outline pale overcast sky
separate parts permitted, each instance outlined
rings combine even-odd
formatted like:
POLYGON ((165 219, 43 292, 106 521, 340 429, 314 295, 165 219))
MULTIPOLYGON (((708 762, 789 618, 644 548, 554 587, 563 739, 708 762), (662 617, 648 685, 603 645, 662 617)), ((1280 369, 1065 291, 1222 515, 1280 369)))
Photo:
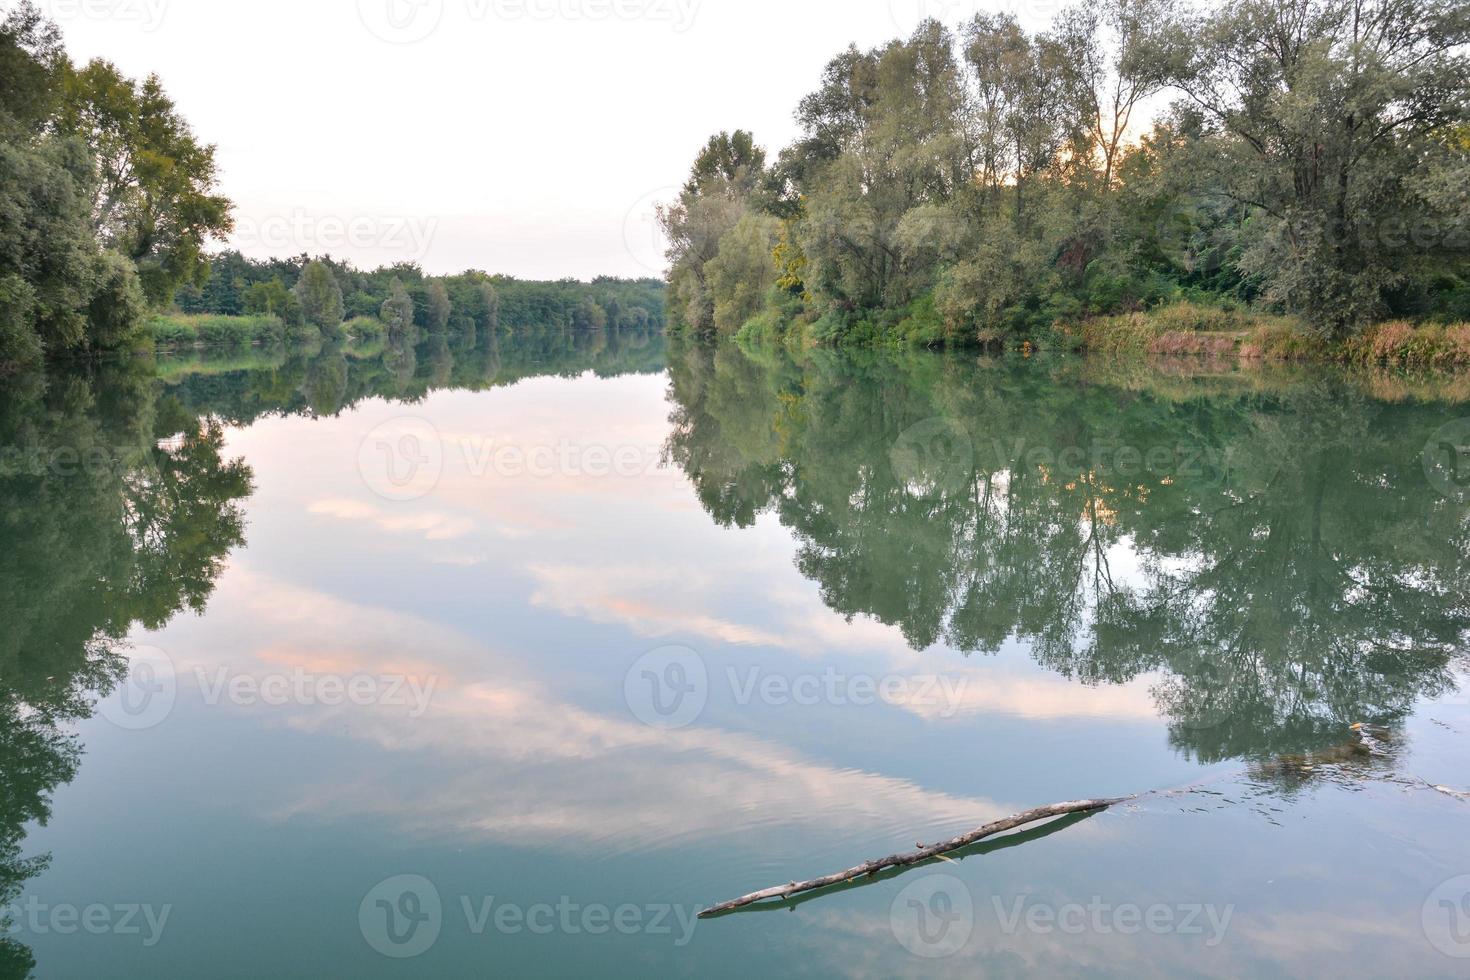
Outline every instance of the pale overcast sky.
POLYGON ((477 268, 528 278, 654 275, 664 268, 652 221, 654 201, 670 199, 704 140, 719 129, 748 128, 773 153, 795 135, 792 113, 800 97, 816 86, 823 65, 850 42, 869 47, 910 31, 926 13, 954 26, 978 9, 1015 11, 1032 30, 1046 25, 1058 4, 1048 0, 257 0, 40 0, 63 29, 74 60, 108 57, 131 75, 157 72, 201 138, 218 145, 224 192, 237 202, 240 228, 232 243, 254 257, 328 251, 366 266, 413 259, 435 274, 477 268))

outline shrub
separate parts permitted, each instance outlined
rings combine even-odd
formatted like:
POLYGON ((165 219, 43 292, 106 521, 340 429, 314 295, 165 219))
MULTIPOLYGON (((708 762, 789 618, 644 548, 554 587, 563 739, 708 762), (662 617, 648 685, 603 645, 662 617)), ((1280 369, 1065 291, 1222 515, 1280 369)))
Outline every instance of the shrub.
POLYGON ((359 316, 345 323, 342 329, 349 338, 360 340, 375 339, 384 335, 387 330, 386 325, 380 320, 370 317, 359 316))
POLYGON ((281 318, 267 315, 234 317, 205 315, 193 316, 169 314, 155 317, 147 326, 155 346, 167 348, 193 346, 237 346, 278 343, 285 337, 285 328, 281 318))

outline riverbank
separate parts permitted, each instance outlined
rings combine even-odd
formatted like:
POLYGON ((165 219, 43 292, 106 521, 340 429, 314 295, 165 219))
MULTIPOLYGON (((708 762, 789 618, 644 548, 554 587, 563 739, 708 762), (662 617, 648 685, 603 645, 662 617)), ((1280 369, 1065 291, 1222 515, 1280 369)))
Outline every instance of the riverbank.
POLYGON ((331 336, 311 324, 289 329, 281 318, 273 315, 254 315, 232 316, 226 315, 166 313, 153 316, 147 323, 147 335, 156 351, 172 351, 210 348, 273 345, 285 342, 308 342, 314 340, 346 340, 359 341, 379 338, 387 334, 387 327, 382 321, 364 316, 343 323, 331 336))
POLYGON ((1238 310, 1183 301, 1139 312, 1055 322, 1047 330, 1025 333, 980 330, 971 338, 957 338, 938 329, 913 329, 918 317, 900 318, 891 328, 851 332, 841 341, 799 321, 782 324, 764 316, 751 321, 737 336, 742 345, 760 347, 775 344, 791 349, 826 347, 910 348, 919 347, 1031 351, 1048 350, 1140 357, 1186 357, 1229 358, 1252 362, 1300 362, 1458 370, 1470 367, 1470 323, 1436 324, 1393 320, 1374 324, 1345 339, 1326 338, 1295 317, 1238 310))
POLYGON ((1091 319, 1074 326, 1058 325, 1058 334, 1071 349, 1095 353, 1128 353, 1161 356, 1191 355, 1282 362, 1333 362, 1363 366, 1454 369, 1470 366, 1470 323, 1418 325, 1400 320, 1376 323, 1345 339, 1335 340, 1320 336, 1296 318, 1220 310, 1191 304, 1177 304, 1146 312, 1091 319))

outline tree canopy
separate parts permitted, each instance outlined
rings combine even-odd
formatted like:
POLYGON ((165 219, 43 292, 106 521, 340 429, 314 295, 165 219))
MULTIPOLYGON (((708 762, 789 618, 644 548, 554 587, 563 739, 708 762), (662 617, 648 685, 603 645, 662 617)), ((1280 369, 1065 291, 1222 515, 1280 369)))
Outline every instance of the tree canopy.
POLYGON ((1470 202, 1463 190, 1470 175, 1470 11, 1458 0, 1249 0, 1203 11, 1169 0, 1082 0, 1062 10, 1049 30, 1031 36, 1009 15, 979 14, 954 32, 931 19, 908 38, 866 51, 853 47, 834 58, 796 113, 802 136, 770 165, 750 133, 719 134, 701 152, 679 199, 661 212, 670 245, 671 314, 678 325, 703 333, 801 329, 817 341, 896 337, 923 343, 975 343, 1006 336, 1043 337, 1061 320, 1143 309, 1176 299, 1299 314, 1324 335, 1339 337, 1383 314, 1453 318, 1470 316, 1470 202))

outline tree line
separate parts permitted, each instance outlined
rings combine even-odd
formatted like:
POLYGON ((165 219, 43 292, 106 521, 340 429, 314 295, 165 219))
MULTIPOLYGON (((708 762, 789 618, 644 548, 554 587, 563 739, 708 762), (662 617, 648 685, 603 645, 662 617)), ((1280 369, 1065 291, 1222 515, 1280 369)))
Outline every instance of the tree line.
POLYGON ((801 137, 772 161, 749 132, 720 133, 703 148, 679 197, 660 212, 670 243, 671 323, 702 333, 782 333, 797 327, 816 342, 900 338, 930 344, 1046 337, 1057 323, 1180 301, 1296 315, 1323 337, 1338 339, 1383 316, 1452 320, 1470 317, 1470 7, 1461 0, 1251 0, 1199 10, 1176 0, 1083 0, 1061 12, 1047 31, 1030 35, 1012 15, 977 15, 956 32, 930 19, 911 36, 869 51, 851 47, 827 64, 819 87, 798 105, 801 137))
POLYGON ((663 328, 664 319, 663 283, 655 279, 629 280, 601 277, 588 284, 577 280, 536 282, 472 271, 445 277, 428 276, 415 263, 401 263, 366 272, 331 257, 300 256, 260 262, 229 250, 213 257, 206 280, 180 288, 174 303, 184 314, 263 315, 280 317, 289 333, 308 331, 332 339, 342 334, 344 323, 356 321, 370 332, 386 331, 390 337, 447 331, 562 328, 586 330, 663 328))
POLYGON ((607 279, 535 283, 470 271, 457 276, 431 277, 410 263, 365 273, 330 257, 254 262, 233 251, 210 257, 205 248, 234 230, 233 203, 220 193, 214 146, 199 141, 155 76, 132 80, 104 59, 76 66, 64 50, 60 30, 29 0, 0 5, 0 369, 36 362, 47 355, 129 349, 152 343, 149 314, 176 306, 183 313, 237 316, 248 313, 279 318, 281 332, 335 337, 355 318, 361 331, 400 337, 455 328, 562 327, 582 329, 662 327, 662 282, 607 279))

